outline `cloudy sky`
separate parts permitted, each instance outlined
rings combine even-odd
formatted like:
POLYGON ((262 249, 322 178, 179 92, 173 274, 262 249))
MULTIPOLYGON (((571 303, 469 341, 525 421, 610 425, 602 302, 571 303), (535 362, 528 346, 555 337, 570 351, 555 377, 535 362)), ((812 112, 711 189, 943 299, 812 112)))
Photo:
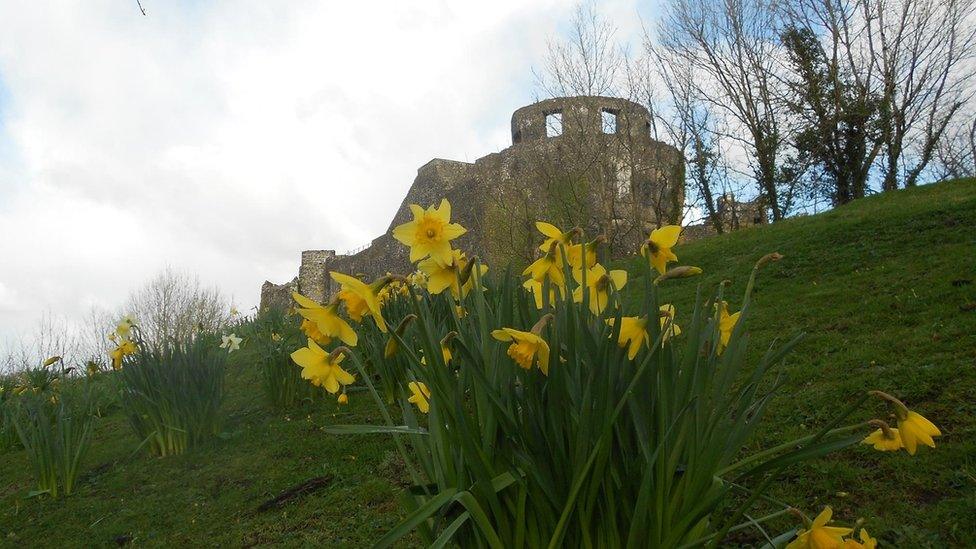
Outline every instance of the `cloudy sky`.
MULTIPOLYGON (((547 38, 566 29, 575 5, 571 0, 291 2, 241 1, 230 2, 142 0, 149 16, 142 16, 134 0, 49 1, 0 3, 0 348, 32 330, 43 311, 78 319, 92 306, 118 308, 130 291, 167 266, 196 273, 205 284, 218 284, 243 310, 256 304, 262 280, 285 281, 295 275, 301 249, 333 248, 341 252, 365 244, 384 230, 420 166, 435 156, 469 161, 508 146, 510 112, 535 98, 531 69, 542 64, 547 38)), ((637 32, 647 9, 636 0, 609 0, 598 4, 624 35, 637 32)))

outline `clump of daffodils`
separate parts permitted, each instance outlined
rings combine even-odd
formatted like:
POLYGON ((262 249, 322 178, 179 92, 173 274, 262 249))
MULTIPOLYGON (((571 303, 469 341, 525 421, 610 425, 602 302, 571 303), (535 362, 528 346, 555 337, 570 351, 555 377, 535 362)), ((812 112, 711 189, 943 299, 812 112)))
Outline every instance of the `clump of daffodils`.
MULTIPOLYGON (((409 437, 409 449, 397 439, 427 525, 461 502, 468 511, 434 534, 461 546, 572 546, 639 545, 653 537, 654 546, 717 546, 729 532, 757 526, 746 505, 724 509, 727 492, 764 477, 772 478, 790 464, 861 442, 886 453, 903 449, 914 456, 919 445, 934 447, 940 429, 887 393, 872 393, 890 402, 897 422, 893 425, 881 420, 839 426, 861 403, 840 414, 831 429, 743 457, 766 403, 779 386, 766 390, 760 378, 775 365, 765 362, 747 369, 744 332, 756 272, 782 255, 770 253, 756 262, 739 311, 723 298, 723 285, 680 320, 678 306, 658 296, 670 285, 703 273, 696 265, 677 265, 681 227, 669 224, 652 230, 640 247, 643 273, 626 272, 600 260, 605 237, 538 221, 538 252, 517 280, 486 281, 489 266, 454 242, 467 231, 451 219, 451 204, 445 199, 431 206, 409 205, 412 219, 392 229, 394 238, 408 247, 414 271, 402 277, 389 273, 374 280, 331 272, 340 289, 326 304, 293 293, 307 344, 290 354, 305 379, 347 404, 347 387, 362 382, 382 410, 387 426, 350 426, 338 432, 388 433, 409 437), (399 403, 405 425, 395 425, 388 405, 399 403), (621 296, 635 287, 643 291, 636 303, 621 296), (632 514, 602 511, 609 501, 632 514), (520 524, 517 535, 502 526, 520 524), (737 383, 749 375, 753 383, 737 383)), ((874 548, 878 544, 865 529, 832 525, 829 506, 813 520, 806 519, 788 548, 874 548)), ((403 525, 382 541, 388 546, 410 528, 403 525)), ((769 482, 749 485, 758 498, 769 482)))

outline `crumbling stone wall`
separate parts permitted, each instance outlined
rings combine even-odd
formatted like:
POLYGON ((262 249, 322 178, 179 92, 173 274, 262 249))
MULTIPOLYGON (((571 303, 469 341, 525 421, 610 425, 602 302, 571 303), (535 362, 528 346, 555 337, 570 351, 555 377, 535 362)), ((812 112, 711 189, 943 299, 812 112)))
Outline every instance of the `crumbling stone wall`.
POLYGON ((268 281, 264 282, 261 289, 261 294, 260 307, 262 310, 274 308, 285 310, 290 307, 292 303, 291 293, 298 290, 298 276, 290 282, 278 285, 268 281))
POLYGON ((452 203, 452 220, 467 227, 467 233, 452 243, 470 255, 479 255, 498 268, 508 262, 530 260, 537 248, 534 220, 547 219, 567 229, 578 225, 591 236, 606 234, 612 256, 632 252, 651 228, 679 221, 684 202, 684 160, 678 149, 651 139, 649 113, 641 105, 619 98, 586 96, 549 99, 516 110, 511 119, 512 146, 469 163, 435 158, 418 169, 417 175, 385 233, 374 240, 368 248, 351 255, 336 255, 330 250, 304 251, 297 284, 301 291, 312 298, 323 302, 337 290, 327 273, 337 271, 372 279, 388 272, 405 273, 412 270, 407 249, 390 235, 393 228, 412 219, 409 204, 428 206, 446 198, 452 203), (553 135, 552 120, 555 114, 562 120, 560 135, 553 135))

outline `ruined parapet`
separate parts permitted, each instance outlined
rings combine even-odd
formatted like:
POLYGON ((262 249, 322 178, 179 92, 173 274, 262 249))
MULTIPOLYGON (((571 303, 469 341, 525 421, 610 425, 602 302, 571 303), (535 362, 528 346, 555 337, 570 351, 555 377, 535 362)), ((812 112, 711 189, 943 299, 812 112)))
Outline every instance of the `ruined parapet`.
POLYGON ((650 116, 646 108, 634 102, 619 98, 596 96, 580 96, 547 99, 519 109, 513 113, 511 122, 512 140, 513 144, 543 140, 548 138, 573 137, 584 135, 613 135, 646 142, 650 141, 650 116))
POLYGON ((302 252, 298 278, 298 291, 307 297, 321 303, 325 301, 329 295, 329 273, 328 261, 336 255, 334 250, 307 250, 302 252))
POLYGON ((274 284, 269 281, 264 282, 261 289, 261 296, 259 310, 264 311, 270 309, 286 309, 291 306, 292 300, 291 293, 298 290, 298 277, 287 283, 278 285, 274 284))

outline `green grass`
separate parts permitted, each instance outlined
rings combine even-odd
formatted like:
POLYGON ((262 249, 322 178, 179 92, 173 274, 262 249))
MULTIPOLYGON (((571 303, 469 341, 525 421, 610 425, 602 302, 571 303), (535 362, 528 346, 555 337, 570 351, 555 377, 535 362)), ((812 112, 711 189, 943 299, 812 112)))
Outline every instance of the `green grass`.
MULTIPOLYGON (((969 179, 870 197, 822 215, 793 219, 677 247, 681 263, 702 266, 705 276, 673 283, 665 288, 678 310, 678 324, 691 307, 696 285, 732 281, 728 294, 735 311, 751 265, 763 254, 779 250, 785 260, 767 267, 759 276, 751 328, 753 353, 760 353, 774 340, 806 331, 808 338, 786 362, 786 389, 771 409, 756 446, 779 442, 821 425, 859 392, 876 387, 896 395, 939 425, 944 433, 935 450, 923 447, 915 457, 856 448, 790 471, 774 495, 811 513, 832 504, 836 520, 850 522, 862 517, 869 531, 888 547, 968 546, 976 536, 976 182, 969 179)), ((330 436, 321 431, 324 425, 379 422, 374 408, 365 393, 353 393, 350 406, 339 408, 331 401, 289 415, 273 412, 264 402, 257 368, 236 367, 228 373, 225 437, 180 457, 151 458, 144 450, 133 454, 138 442, 117 407, 97 421, 92 450, 74 495, 61 501, 25 497, 33 485, 24 451, 0 452, 0 545, 113 546, 118 538, 131 538, 141 545, 200 545, 231 546, 269 544, 361 547, 376 539, 402 517, 397 502, 403 476, 391 442, 384 436, 330 436), (276 509, 258 512, 260 504, 311 477, 333 474, 332 483, 276 509)), ((642 286, 633 278, 627 293, 633 299, 642 286)), ((870 408, 878 418, 887 412, 879 401, 870 408)))

